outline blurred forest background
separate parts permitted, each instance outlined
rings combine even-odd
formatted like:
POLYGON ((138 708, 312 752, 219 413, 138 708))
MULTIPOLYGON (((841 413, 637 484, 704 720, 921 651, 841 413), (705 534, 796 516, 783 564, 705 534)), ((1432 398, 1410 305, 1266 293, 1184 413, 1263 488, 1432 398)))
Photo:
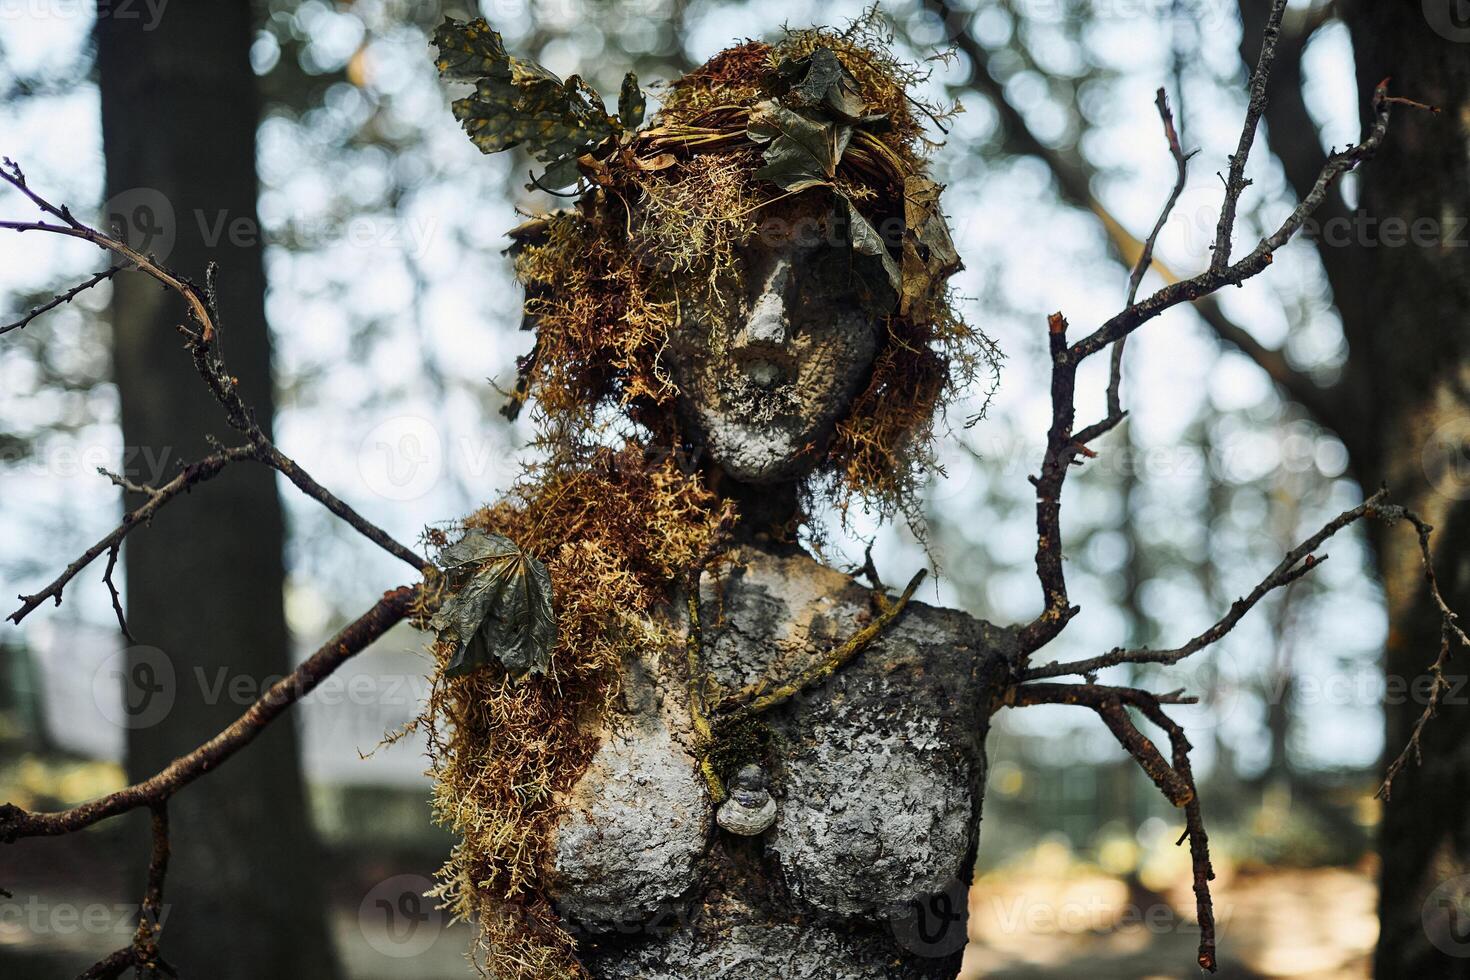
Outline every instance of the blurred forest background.
MULTIPOLYGON (((432 66, 428 35, 444 15, 487 17, 511 49, 611 94, 630 67, 648 84, 676 76, 736 40, 861 15, 857 1, 487 0, 479 6, 382 0, 193 4, 0 0, 0 147, 47 197, 122 227, 181 273, 220 261, 226 352, 286 452, 376 524, 405 541, 496 496, 516 477, 532 430, 497 413, 528 343, 502 237, 518 216, 559 204, 526 189, 526 160, 479 154, 458 128, 432 66)), ((1036 613, 1032 487, 1048 420, 1044 315, 1060 308, 1078 326, 1100 322, 1123 304, 1129 263, 1174 178, 1152 99, 1166 85, 1187 147, 1202 150, 1158 248, 1162 268, 1190 274, 1208 263, 1227 156, 1234 148, 1266 7, 1257 0, 892 0, 883 5, 901 49, 932 64, 931 93, 964 103, 934 162, 962 256, 966 312, 1007 354, 999 391, 980 425, 958 425, 979 403, 957 405, 928 502, 938 586, 921 597, 1008 624, 1036 613)), ((1389 474, 1441 518, 1470 492, 1464 398, 1432 418, 1413 406, 1464 341, 1415 350, 1428 374, 1403 373, 1389 346, 1419 343, 1410 333, 1359 344, 1374 326, 1395 321, 1394 296, 1425 300, 1446 268, 1460 270, 1436 328, 1464 336, 1466 173, 1414 188, 1432 233, 1397 245, 1365 229, 1291 243, 1265 275, 1203 307, 1175 312, 1130 340, 1124 396, 1132 415, 1067 489, 1069 583, 1083 613, 1047 654, 1066 660, 1121 645, 1176 644, 1213 620, 1299 540, 1389 474)), ((242 711, 260 687, 406 575, 322 509, 262 471, 202 487, 123 550, 133 644, 119 636, 98 567, 0 641, 0 797, 37 809, 83 800, 150 772, 242 711)), ((1178 715, 1195 743, 1217 862, 1224 976, 1367 977, 1378 937, 1378 778, 1386 737, 1419 712, 1408 683, 1433 657, 1435 638, 1399 636, 1403 667, 1383 663, 1393 609, 1380 582, 1397 555, 1356 528, 1331 542, 1331 562, 1268 600, 1214 651, 1140 683, 1204 696, 1178 715)), ((466 976, 467 935, 418 898, 452 841, 430 825, 421 749, 412 740, 372 753, 380 737, 417 714, 429 661, 406 629, 355 660, 258 745, 180 797, 166 949, 187 975, 397 978, 466 976)), ((1174 846, 1180 822, 1089 712, 1037 708, 1001 714, 994 733, 969 963, 978 976, 1033 977, 1194 975, 1188 853, 1174 846)), ((225 427, 190 370, 154 285, 118 279, 0 341, 0 593, 32 592, 118 520, 123 500, 97 466, 163 479, 225 427)), ((1326 149, 1354 141, 1368 89, 1404 51, 1470 52, 1411 3, 1293 3, 1241 228, 1265 229, 1305 192, 1326 149)), ((131 935, 144 826, 117 820, 78 836, 10 845, 0 860, 0 973, 22 978, 72 975, 131 935)), ((102 267, 97 251, 57 238, 0 237, 0 308, 5 320, 102 267)), ((1430 778, 1403 783, 1401 882, 1387 921, 1405 925, 1381 976, 1420 975, 1419 911, 1436 829, 1418 825, 1430 778)), ((875 534, 878 565, 898 580, 928 559, 908 532, 829 518, 828 560, 847 566, 875 534)), ((1401 95, 1466 94, 1464 67, 1395 72, 1401 95)), ((1333 192, 1322 218, 1355 214, 1378 163, 1333 192)), ((1083 415, 1100 406, 1105 375, 1085 370, 1083 415)), ((1400 117, 1388 140, 1445 140, 1400 117)), ((1464 820, 1464 806, 1435 798, 1437 827, 1464 820)), ((13 193, 0 198, 0 217, 31 217, 13 193)), ((1458 738, 1461 697, 1438 723, 1458 738)))

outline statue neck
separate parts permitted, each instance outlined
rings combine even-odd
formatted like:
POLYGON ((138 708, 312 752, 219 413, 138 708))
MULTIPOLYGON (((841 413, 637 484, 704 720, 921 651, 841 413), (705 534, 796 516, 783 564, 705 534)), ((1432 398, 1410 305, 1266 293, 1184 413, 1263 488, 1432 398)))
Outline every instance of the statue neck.
POLYGON ((712 475, 712 488, 723 498, 735 504, 739 518, 734 534, 736 543, 751 544, 773 553, 801 552, 796 540, 796 532, 803 516, 798 483, 794 481, 774 484, 752 484, 742 483, 717 470, 712 475))

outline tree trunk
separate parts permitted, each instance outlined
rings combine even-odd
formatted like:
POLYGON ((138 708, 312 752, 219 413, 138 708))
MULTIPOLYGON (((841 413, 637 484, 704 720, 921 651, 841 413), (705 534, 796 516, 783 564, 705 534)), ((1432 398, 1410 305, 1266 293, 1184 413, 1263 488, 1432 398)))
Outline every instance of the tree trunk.
MULTIPOLYGON (((1382 153, 1360 173, 1362 219, 1355 225, 1355 247, 1367 250, 1374 285, 1361 296, 1366 315, 1344 319, 1364 325, 1350 333, 1351 354, 1344 383, 1364 412, 1371 451, 1353 461, 1366 486, 1386 481, 1395 499, 1412 507, 1435 527, 1436 568, 1447 601, 1463 613, 1470 609, 1470 470, 1465 466, 1470 430, 1470 263, 1465 222, 1470 216, 1470 22, 1457 0, 1359 0, 1342 6, 1356 49, 1359 88, 1365 94, 1388 75, 1395 93, 1443 107, 1440 116, 1399 107, 1382 153), (1396 228, 1408 228, 1408 240, 1400 243, 1396 228)), ((1470 850, 1470 713, 1465 704, 1465 650, 1450 660, 1452 696, 1425 732, 1422 767, 1411 763, 1395 781, 1381 827, 1381 929, 1375 974, 1382 977, 1470 977, 1470 937, 1465 936, 1463 896, 1469 886, 1470 850)), ((1403 747, 1424 705, 1425 673, 1440 645, 1439 617, 1426 596, 1416 541, 1410 529, 1374 527, 1374 536, 1388 604, 1386 751, 1391 759, 1403 747)))
MULTIPOLYGON (((207 263, 218 262, 224 351, 264 429, 270 432, 273 409, 270 346, 264 313, 265 284, 257 214, 256 133, 261 108, 247 54, 254 33, 250 3, 172 4, 156 16, 148 6, 99 3, 96 33, 108 202, 106 221, 179 272, 202 282, 207 263)), ((289 639, 283 608, 283 517, 272 470, 241 463, 129 538, 124 554, 127 611, 137 644, 130 649, 128 770, 131 780, 148 776, 237 717, 272 678, 290 670, 289 639)), ((310 829, 293 724, 276 724, 220 772, 184 790, 172 803, 173 853, 168 880, 165 956, 183 976, 319 978, 337 975, 324 910, 323 865, 310 829)), ((160 482, 207 451, 206 434, 231 435, 219 409, 189 363, 174 327, 187 319, 178 300, 141 275, 115 279, 112 307, 114 366, 127 453, 123 466, 135 481, 160 482)))

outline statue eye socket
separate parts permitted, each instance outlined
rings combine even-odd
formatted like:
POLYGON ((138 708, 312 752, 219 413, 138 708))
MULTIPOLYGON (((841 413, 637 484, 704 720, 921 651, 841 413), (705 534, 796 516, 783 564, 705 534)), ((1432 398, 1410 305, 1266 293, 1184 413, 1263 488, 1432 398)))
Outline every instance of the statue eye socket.
POLYGON ((848 247, 824 243, 806 256, 800 266, 799 273, 803 293, 810 298, 845 304, 860 302, 863 289, 858 270, 852 260, 852 250, 848 247))

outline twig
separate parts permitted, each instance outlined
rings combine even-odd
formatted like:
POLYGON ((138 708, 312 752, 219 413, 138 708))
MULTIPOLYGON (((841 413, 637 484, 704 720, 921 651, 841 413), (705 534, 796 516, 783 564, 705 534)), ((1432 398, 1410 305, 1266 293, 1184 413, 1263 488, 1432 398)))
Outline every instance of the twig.
POLYGON ((1245 614, 1270 592, 1293 582, 1326 560, 1326 556, 1317 556, 1313 553, 1328 539, 1344 528, 1364 517, 1372 515, 1387 498, 1386 490, 1379 490, 1361 504, 1338 515, 1292 550, 1244 597, 1237 599, 1221 619, 1181 646, 1166 650, 1116 648, 1103 655, 1083 660, 1064 663, 1055 662, 1025 671, 1022 679, 1031 680, 1071 675, 1090 677, 1105 668, 1126 663, 1173 664, 1213 644, 1230 632, 1245 614))
POLYGON ((700 585, 703 573, 727 545, 736 517, 733 503, 727 501, 720 520, 705 547, 686 573, 686 602, 688 625, 685 641, 690 721, 698 744, 700 770, 714 803, 722 803, 727 797, 725 786, 708 753, 714 742, 714 734, 710 723, 707 702, 710 680, 702 664, 703 635, 700 612, 700 585))
POLYGON ((885 602, 867 624, 817 662, 801 672, 795 677, 769 691, 747 691, 730 697, 721 702, 717 710, 722 722, 738 721, 776 708, 806 689, 826 680, 851 661, 898 619, 928 572, 925 568, 915 574, 897 599, 885 602))
POLYGON ((1209 883, 1214 877, 1195 777, 1188 757, 1191 746, 1182 728, 1162 710, 1163 703, 1191 703, 1194 699, 1179 698, 1177 694, 1159 695, 1139 689, 1088 684, 1023 684, 1009 689, 1001 702, 1006 706, 1026 706, 1040 704, 1069 704, 1087 707, 1096 712, 1123 746, 1172 803, 1184 811, 1186 828, 1179 842, 1190 841, 1197 918, 1200 930, 1197 960, 1200 967, 1213 973, 1217 967, 1215 925, 1209 883), (1153 742, 1135 728, 1124 707, 1133 707, 1166 732, 1171 741, 1171 762, 1166 763, 1153 742))
POLYGON ((1227 284, 1238 284, 1262 271, 1271 261, 1276 249, 1284 245, 1325 197, 1326 190, 1336 179, 1376 152, 1386 134, 1391 108, 1386 79, 1374 92, 1375 121, 1368 138, 1356 146, 1332 155, 1312 191, 1280 226, 1241 261, 1218 271, 1213 267, 1193 278, 1169 284, 1142 302, 1132 304, 1090 334, 1068 347, 1065 341, 1067 322, 1059 312, 1048 319, 1053 372, 1052 383, 1053 418, 1040 476, 1031 479, 1037 490, 1038 547, 1036 565, 1043 592, 1043 611, 1021 630, 1023 659, 1057 635, 1076 611, 1068 604, 1059 539, 1060 494, 1068 470, 1088 448, 1082 436, 1094 436, 1094 428, 1073 435, 1075 380, 1078 365, 1086 358, 1122 338, 1175 305, 1204 296, 1227 284))
MULTIPOLYGON (((57 234, 88 241, 121 257, 124 261, 55 297, 0 333, 19 328, 120 271, 142 271, 181 296, 197 329, 180 326, 199 375, 219 403, 230 425, 246 437, 246 444, 228 449, 213 441, 215 452, 188 466, 166 484, 157 487, 136 483, 120 474, 99 470, 126 492, 142 495, 145 502, 126 514, 120 524, 68 566, 49 586, 34 595, 20 597, 23 605, 8 618, 18 623, 48 598, 59 604, 66 584, 105 551, 109 555, 103 578, 122 632, 132 640, 113 576, 124 537, 180 494, 217 475, 231 462, 247 459, 272 467, 370 540, 423 573, 429 564, 326 490, 272 443, 238 393, 238 380, 230 375, 215 345, 219 321, 213 264, 207 270, 203 291, 116 238, 80 223, 65 206, 54 206, 30 188, 20 168, 7 158, 0 167, 0 177, 60 223, 0 221, 0 229, 57 234)), ((262 695, 233 724, 148 779, 79 806, 56 812, 29 812, 9 803, 0 806, 0 842, 9 843, 23 837, 54 836, 79 831, 110 817, 145 806, 153 812, 153 846, 147 886, 133 943, 101 960, 83 973, 82 978, 114 978, 129 969, 174 975, 173 969, 158 955, 163 887, 169 852, 166 804, 173 794, 226 761, 348 659, 364 649, 405 616, 423 597, 423 586, 404 586, 384 594, 380 601, 262 695)))
POLYGON ((1051 389, 1050 393, 1053 412, 1040 474, 1029 478, 1036 490, 1037 547, 1035 563, 1044 598, 1043 612, 1020 631, 1021 650, 1028 653, 1037 649, 1056 636, 1079 609, 1069 603, 1060 542, 1060 499, 1067 472, 1078 453, 1071 429, 1075 418, 1075 388, 1077 364, 1068 350, 1066 338, 1067 321, 1060 312, 1048 318, 1048 334, 1052 366, 1051 389))
POLYGON ((170 853, 167 805, 164 800, 151 804, 152 847, 144 896, 132 945, 108 955, 78 976, 80 980, 92 980, 96 978, 117 978, 130 967, 155 974, 163 972, 170 976, 178 975, 159 955, 159 940, 162 930, 162 894, 170 853))
POLYGON ((289 674, 271 686, 240 717, 208 741, 180 757, 148 779, 67 810, 52 812, 30 812, 8 803, 0 806, 0 844, 27 837, 56 836, 78 831, 113 816, 164 801, 201 776, 217 768, 254 739, 278 716, 318 686, 325 678, 404 618, 421 595, 421 586, 403 586, 386 592, 373 607, 340 631, 289 674))
POLYGON ((1366 138, 1360 143, 1331 155, 1312 189, 1274 231, 1262 239, 1251 252, 1239 261, 1218 270, 1212 267, 1196 276, 1167 285, 1146 299, 1123 310, 1073 346, 1070 353, 1079 358, 1089 356, 1176 305, 1201 298, 1227 285, 1238 285, 1261 272, 1272 262, 1275 252, 1295 234, 1325 198, 1327 191, 1339 178, 1376 153, 1386 135, 1394 99, 1388 96, 1386 78, 1375 90, 1373 98, 1374 122, 1366 138))
POLYGON ((1158 751, 1154 743, 1136 728, 1123 708, 1135 693, 1134 689, 1074 684, 1027 684, 1010 689, 1005 700, 1006 706, 1028 706, 1038 704, 1071 704, 1089 707, 1097 713, 1115 737, 1174 806, 1182 808, 1195 797, 1193 788, 1185 783, 1158 751))
MULTIPOLYGON (((42 210, 66 222, 62 225, 39 222, 0 221, 0 229, 46 232, 80 238, 125 258, 121 269, 143 271, 184 298, 199 331, 180 327, 198 372, 223 409, 230 425, 246 436, 250 443, 249 451, 236 458, 248 458, 269 465, 372 542, 422 572, 429 563, 387 534, 321 485, 289 457, 280 451, 254 420, 254 414, 239 396, 237 379, 230 375, 214 341, 218 332, 218 311, 214 305, 212 289, 202 290, 119 240, 77 221, 64 206, 52 205, 29 187, 19 167, 7 158, 0 170, 0 178, 20 190, 42 210)), ((60 586, 99 554, 100 550, 85 556, 52 586, 59 602, 60 586)), ((101 273, 69 292, 69 298, 101 281, 101 273)), ((119 539, 128 532, 125 524, 113 532, 119 539)), ((163 500, 150 499, 153 510, 175 494, 163 500)), ((33 605, 18 612, 19 618, 32 611, 33 605)), ((206 275, 211 281, 215 270, 211 266, 206 275)))
MULTIPOLYGON (((216 476, 232 461, 251 458, 254 447, 238 446, 217 451, 192 464, 185 466, 180 473, 167 483, 157 488, 140 487, 104 470, 100 471, 119 485, 147 493, 149 500, 125 515, 120 524, 76 559, 51 583, 35 594, 19 596, 23 604, 6 618, 17 624, 49 598, 59 605, 64 587, 83 569, 104 552, 113 550, 137 526, 147 523, 158 510, 177 495, 216 476)), ((108 576, 110 585, 111 562, 109 562, 108 576)))
MULTIPOLYGON (((1081 161, 1065 155, 1044 143, 1006 97, 1005 89, 990 68, 990 53, 967 29, 974 12, 957 8, 944 0, 925 0, 925 6, 945 23, 955 25, 952 41, 972 65, 967 85, 987 98, 999 113, 1008 151, 1034 157, 1045 164, 1056 182, 1063 198, 1095 215, 1125 264, 1134 263, 1143 246, 1092 192, 1093 175, 1081 161)), ((1320 423, 1336 432, 1345 441, 1351 440, 1351 405, 1341 389, 1322 387, 1306 375, 1294 370, 1280 350, 1266 347, 1225 315, 1213 297, 1207 294, 1194 298, 1192 307, 1220 338, 1249 357, 1320 423)), ((1167 284, 1180 279, 1156 259, 1154 268, 1167 284)), ((1321 167, 1313 166, 1302 193, 1310 188, 1321 167)))
POLYGON ((109 548, 107 565, 104 574, 103 579, 109 591, 112 606, 118 622, 120 630, 130 643, 136 642, 128 627, 119 592, 114 583, 112 578, 121 547, 121 542, 117 541, 109 548))
POLYGON ((13 330, 23 329, 31 322, 45 313, 62 305, 67 304, 79 294, 98 285, 102 282, 110 279, 126 267, 122 265, 115 265, 98 272, 82 282, 54 296, 46 302, 33 308, 20 319, 0 327, 0 336, 13 330))
MULTIPOLYGON (((1151 266, 1157 241, 1186 185, 1188 161, 1197 151, 1186 154, 1182 149, 1174 119, 1168 104, 1166 90, 1161 86, 1156 92, 1156 105, 1160 116, 1169 150, 1176 164, 1176 181, 1151 231, 1142 244, 1138 258, 1130 274, 1125 306, 1133 305, 1143 278, 1151 266)), ((1078 440, 1082 445, 1086 445, 1121 422, 1126 415, 1122 407, 1120 392, 1124 350, 1127 339, 1126 335, 1114 343, 1112 348, 1108 388, 1106 394, 1107 418, 1078 434, 1078 440)))
POLYGON ((1236 152, 1230 157, 1229 173, 1225 183, 1225 197, 1217 227, 1211 271, 1219 273, 1224 271, 1229 261, 1239 197, 1251 182, 1244 178, 1244 172, 1267 101, 1266 91, 1280 36, 1287 0, 1274 0, 1263 33, 1262 48, 1250 81, 1247 111, 1236 152))
POLYGON ((1401 519, 1410 522, 1417 533, 1425 579, 1429 593, 1441 616, 1441 643, 1435 660, 1429 668, 1431 684, 1426 705, 1413 727, 1408 742, 1386 770, 1384 781, 1375 795, 1385 800, 1389 799, 1393 781, 1412 756, 1417 764, 1422 763, 1421 736, 1429 721, 1436 715, 1444 697, 1453 687, 1445 677, 1445 670, 1453 650, 1461 646, 1470 651, 1470 638, 1458 624, 1458 616, 1445 602, 1439 587, 1430 549, 1431 526, 1414 513, 1401 506, 1378 506, 1373 514, 1391 525, 1401 519))

